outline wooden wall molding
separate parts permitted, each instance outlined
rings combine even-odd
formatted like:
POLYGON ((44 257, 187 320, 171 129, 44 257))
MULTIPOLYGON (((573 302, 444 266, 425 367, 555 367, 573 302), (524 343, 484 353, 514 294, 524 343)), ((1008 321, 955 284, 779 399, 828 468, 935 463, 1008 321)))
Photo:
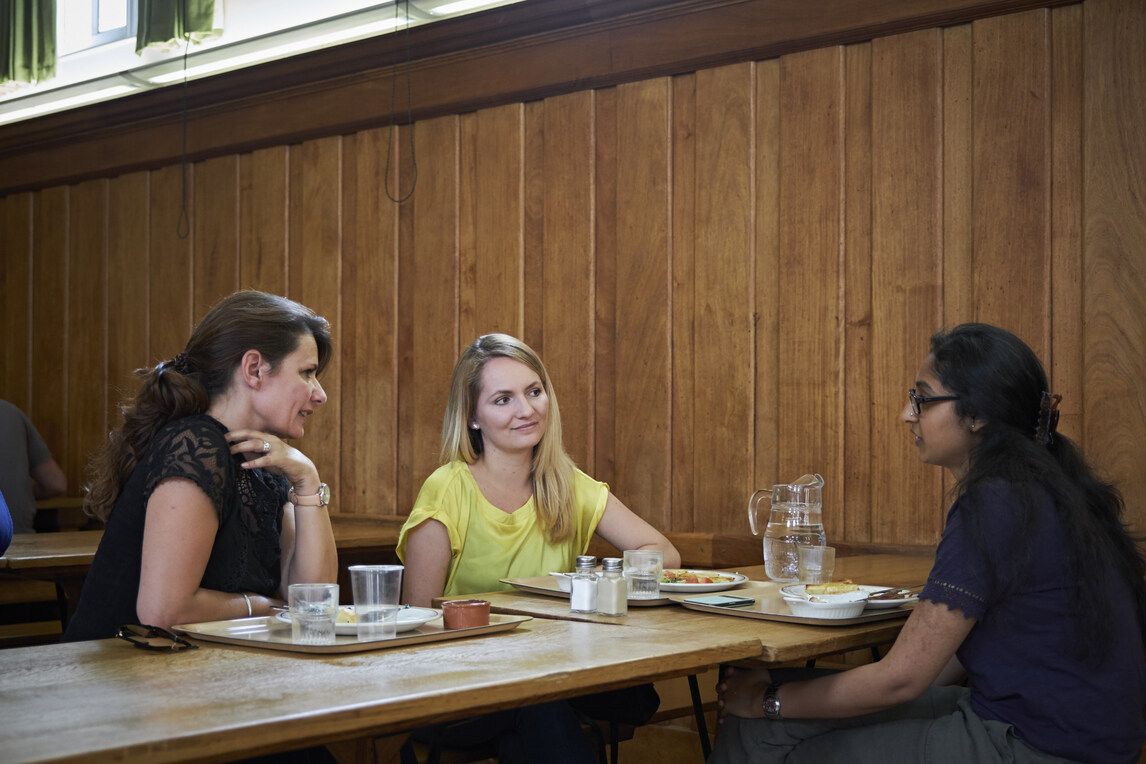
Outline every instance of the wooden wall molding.
MULTIPOLYGON (((1040 7, 1070 4, 1067 0, 723 0, 531 0, 525 3, 413 29, 409 39, 416 58, 411 65, 414 120, 697 70, 718 65, 755 60, 1040 7)), ((187 153, 192 161, 388 124, 393 61, 389 37, 349 44, 189 83, 187 153)), ((181 87, 169 87, 0 128, 0 195, 156 167, 179 161, 183 149, 181 121, 184 93, 181 87)))

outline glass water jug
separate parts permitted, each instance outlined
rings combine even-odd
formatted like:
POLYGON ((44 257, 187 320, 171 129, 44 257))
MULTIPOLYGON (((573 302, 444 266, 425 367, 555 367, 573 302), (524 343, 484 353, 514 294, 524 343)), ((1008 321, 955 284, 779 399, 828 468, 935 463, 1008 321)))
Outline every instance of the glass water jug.
POLYGON ((749 522, 753 535, 760 535, 757 519, 759 505, 766 500, 770 502, 768 520, 764 531, 763 548, 766 575, 773 581, 789 583, 798 581, 798 561, 797 546, 802 545, 822 546, 827 544, 822 519, 822 487, 825 480, 818 474, 803 476, 791 484, 782 484, 756 491, 749 501, 748 510, 749 522))

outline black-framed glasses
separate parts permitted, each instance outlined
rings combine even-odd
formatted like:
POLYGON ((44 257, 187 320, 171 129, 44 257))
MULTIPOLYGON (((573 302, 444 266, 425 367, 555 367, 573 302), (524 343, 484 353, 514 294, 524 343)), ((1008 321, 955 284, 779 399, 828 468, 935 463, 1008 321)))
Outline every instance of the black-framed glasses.
POLYGON ((197 649, 198 646, 163 628, 140 624, 142 625, 124 625, 119 627, 115 636, 131 643, 138 648, 147 650, 166 651, 177 651, 189 649, 197 649))
POLYGON ((916 390, 913 388, 908 390, 908 393, 912 414, 920 417, 922 405, 927 403, 954 400, 958 400, 960 396, 950 395, 922 396, 917 394, 916 390))

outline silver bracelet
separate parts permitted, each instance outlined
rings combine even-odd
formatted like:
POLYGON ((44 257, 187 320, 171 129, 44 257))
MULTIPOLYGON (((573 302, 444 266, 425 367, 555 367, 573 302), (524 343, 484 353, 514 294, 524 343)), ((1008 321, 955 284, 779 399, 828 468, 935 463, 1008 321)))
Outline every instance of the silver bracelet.
POLYGON ((244 591, 241 594, 246 604, 247 610, 247 617, 251 617, 253 614, 252 606, 250 598, 244 591))

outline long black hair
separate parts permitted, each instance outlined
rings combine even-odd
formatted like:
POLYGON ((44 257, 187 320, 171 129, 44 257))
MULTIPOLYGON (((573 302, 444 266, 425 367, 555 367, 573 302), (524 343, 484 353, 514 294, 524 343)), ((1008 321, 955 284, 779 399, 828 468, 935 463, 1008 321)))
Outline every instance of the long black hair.
MULTIPOLYGON (((1045 395, 1050 389, 1044 368, 1033 351, 1021 339, 1006 330, 986 324, 964 324, 931 337, 932 368, 944 388, 957 396, 955 414, 987 423, 972 453, 967 471, 954 489, 960 494, 973 492, 990 481, 1003 480, 1016 498, 1018 561, 1030 558, 1030 531, 1040 520, 1036 512, 1049 495, 1066 533, 1068 574, 1075 583, 1072 596, 1076 651, 1104 654, 1093 649, 1111 631, 1114 616, 1109 595, 1110 573, 1125 581, 1134 594, 1142 637, 1146 640, 1146 563, 1123 521, 1124 503, 1116 487, 1098 478, 1070 439, 1054 432, 1045 395)), ((982 534, 982 524, 971 512, 970 532, 982 534)))

